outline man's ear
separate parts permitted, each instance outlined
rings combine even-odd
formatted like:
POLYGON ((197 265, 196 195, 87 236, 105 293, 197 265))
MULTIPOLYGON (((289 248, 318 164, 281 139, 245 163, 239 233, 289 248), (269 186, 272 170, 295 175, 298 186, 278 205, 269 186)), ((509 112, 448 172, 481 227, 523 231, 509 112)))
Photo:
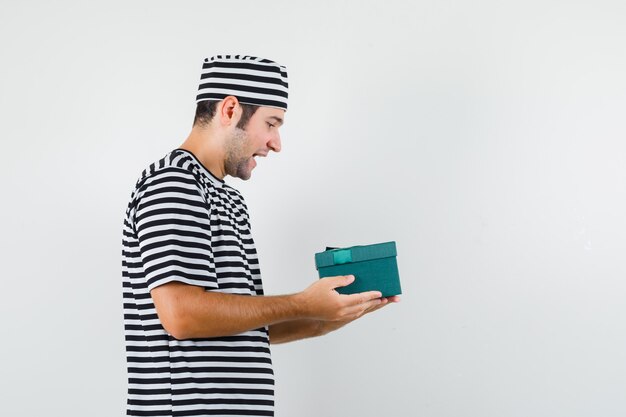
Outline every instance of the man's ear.
POLYGON ((220 123, 224 126, 230 126, 232 123, 237 121, 241 116, 239 113, 241 113, 241 108, 237 98, 233 96, 227 96, 222 102, 218 109, 220 123))

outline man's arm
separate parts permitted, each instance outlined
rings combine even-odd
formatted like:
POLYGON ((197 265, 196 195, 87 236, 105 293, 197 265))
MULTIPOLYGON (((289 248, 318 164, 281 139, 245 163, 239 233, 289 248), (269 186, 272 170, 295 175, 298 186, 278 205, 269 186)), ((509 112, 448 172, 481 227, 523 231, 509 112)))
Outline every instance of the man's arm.
POLYGON ((269 326, 269 330, 270 342, 272 345, 285 343, 308 338, 320 336, 322 335, 322 321, 310 319, 301 319, 277 323, 269 326))
MULTIPOLYGON (((338 321, 306 320, 308 319, 288 321, 275 324, 269 326, 270 343, 274 345, 295 341, 307 338, 322 336, 336 330, 337 330, 359 317, 355 317, 348 320, 338 321)), ((400 302, 400 296, 394 296, 392 297, 382 298, 380 303, 369 308, 363 312, 361 316, 375 311, 383 307, 388 304, 400 302)))
POLYGON ((334 291, 335 288, 348 285, 354 280, 354 276, 340 276, 318 280, 307 289, 297 294, 278 296, 253 296, 237 295, 206 291, 202 288, 177 282, 167 283, 153 289, 151 294, 159 318, 164 328, 174 337, 178 339, 219 337, 237 334, 247 331, 284 322, 303 319, 308 320, 318 320, 338 322, 354 320, 368 310, 382 303, 380 291, 373 291, 350 295, 342 295, 334 291))

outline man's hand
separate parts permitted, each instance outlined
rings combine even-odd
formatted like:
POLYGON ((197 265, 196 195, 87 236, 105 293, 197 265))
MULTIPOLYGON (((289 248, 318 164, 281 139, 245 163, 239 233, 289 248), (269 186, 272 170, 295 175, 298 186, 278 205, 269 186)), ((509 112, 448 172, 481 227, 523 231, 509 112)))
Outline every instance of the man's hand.
POLYGON ((300 300, 306 316, 318 320, 336 322, 349 322, 358 318, 367 312, 382 306, 383 302, 382 295, 379 291, 372 291, 348 295, 339 294, 335 289, 349 285, 355 280, 353 275, 321 278, 299 294, 300 300))
MULTIPOLYGON (((339 329, 342 327, 355 320, 356 319, 351 320, 335 321, 318 321, 318 336, 322 336, 339 329)), ((387 305, 392 303, 396 303, 400 302, 400 296, 392 296, 392 297, 381 298, 381 303, 366 310, 363 315, 373 312, 382 308, 387 305)))
MULTIPOLYGON (((315 319, 305 319, 290 321, 274 324, 269 327, 270 336, 272 344, 280 344, 313 337, 322 336, 339 329, 357 318, 350 318, 350 319, 330 321, 315 319)), ((394 296, 390 297, 382 298, 380 303, 364 311, 362 315, 370 313, 380 309, 389 304, 400 302, 400 296, 394 296)))

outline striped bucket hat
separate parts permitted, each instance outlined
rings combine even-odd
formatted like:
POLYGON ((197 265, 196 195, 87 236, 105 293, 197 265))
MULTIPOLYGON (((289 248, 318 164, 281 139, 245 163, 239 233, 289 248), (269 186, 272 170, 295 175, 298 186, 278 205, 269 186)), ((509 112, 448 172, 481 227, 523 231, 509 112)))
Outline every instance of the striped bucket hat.
POLYGON ((196 102, 207 101, 219 101, 228 96, 235 96, 241 103, 259 106, 273 107, 287 110, 288 86, 286 68, 272 61, 251 56, 233 55, 217 55, 210 58, 205 58, 203 63, 200 83, 196 102))

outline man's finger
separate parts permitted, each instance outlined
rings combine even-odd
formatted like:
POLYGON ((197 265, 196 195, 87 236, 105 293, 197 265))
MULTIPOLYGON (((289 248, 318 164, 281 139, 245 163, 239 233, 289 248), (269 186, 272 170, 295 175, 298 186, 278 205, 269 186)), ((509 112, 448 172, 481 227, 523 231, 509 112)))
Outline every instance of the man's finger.
POLYGON ((371 291, 367 292, 361 293, 363 297, 362 302, 362 303, 366 303, 372 300, 379 299, 381 299, 382 295, 383 294, 379 291, 371 291))
POLYGON ((328 277, 324 278, 325 282, 328 284, 331 289, 339 288, 340 287, 344 287, 351 284, 355 279, 356 278, 352 275, 348 275, 344 276, 340 276, 328 277))
POLYGON ((389 304, 389 303, 386 298, 382 298, 380 303, 366 309, 363 314, 367 314, 378 310, 389 304))
POLYGON ((379 291, 369 291, 367 292, 357 293, 346 296, 347 298, 348 305, 361 305, 375 299, 379 299, 382 297, 382 293, 379 291))
POLYGON ((351 317, 349 321, 355 320, 367 313, 368 311, 380 306, 382 299, 378 298, 374 298, 376 299, 371 300, 364 304, 356 304, 346 308, 345 313, 346 317, 351 317))
POLYGON ((345 298, 346 305, 354 306, 359 305, 366 303, 371 300, 382 297, 381 291, 367 291, 365 292, 361 292, 354 294, 349 294, 344 296, 345 298))
POLYGON ((360 316, 367 313, 367 312, 381 307, 387 303, 381 298, 375 298, 364 303, 352 306, 350 309, 350 314, 360 316))
POLYGON ((378 298, 367 302, 365 305, 366 309, 379 308, 384 306, 389 302, 384 298, 378 298))

